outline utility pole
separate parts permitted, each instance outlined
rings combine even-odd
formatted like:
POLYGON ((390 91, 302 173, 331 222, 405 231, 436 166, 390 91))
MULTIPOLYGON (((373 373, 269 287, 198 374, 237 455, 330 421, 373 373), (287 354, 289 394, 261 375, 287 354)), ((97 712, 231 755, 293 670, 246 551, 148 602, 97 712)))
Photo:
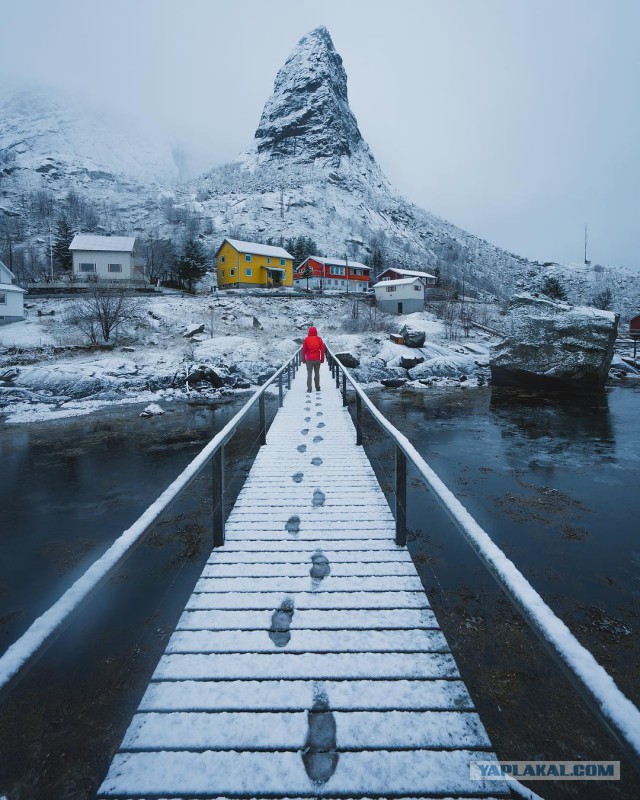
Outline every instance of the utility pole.
POLYGON ((584 261, 585 265, 589 265, 590 263, 587 259, 587 223, 585 223, 584 242, 584 261))
POLYGON ((51 211, 49 211, 48 219, 49 223, 49 236, 50 274, 51 282, 53 282, 54 275, 53 272, 53 244, 52 239, 51 216, 51 211))

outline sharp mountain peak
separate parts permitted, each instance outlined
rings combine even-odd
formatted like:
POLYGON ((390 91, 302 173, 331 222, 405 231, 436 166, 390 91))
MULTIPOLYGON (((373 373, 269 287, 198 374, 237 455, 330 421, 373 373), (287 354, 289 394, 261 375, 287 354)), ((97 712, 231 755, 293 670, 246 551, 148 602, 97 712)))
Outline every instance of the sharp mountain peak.
POLYGON ((327 162, 338 165, 342 157, 353 157, 359 154, 372 161, 369 149, 362 137, 355 117, 348 103, 347 77, 341 56, 337 53, 327 27, 320 26, 301 38, 276 76, 273 93, 265 105, 252 143, 242 160, 257 163, 285 158, 301 163, 327 162))

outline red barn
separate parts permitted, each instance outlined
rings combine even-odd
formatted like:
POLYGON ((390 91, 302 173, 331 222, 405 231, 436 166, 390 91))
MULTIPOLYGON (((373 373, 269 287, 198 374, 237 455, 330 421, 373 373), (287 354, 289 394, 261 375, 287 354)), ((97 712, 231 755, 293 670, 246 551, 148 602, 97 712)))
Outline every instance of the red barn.
POLYGON ((294 271, 294 287, 319 291, 350 292, 364 292, 369 286, 370 267, 358 262, 332 258, 323 258, 315 256, 308 256, 294 271))

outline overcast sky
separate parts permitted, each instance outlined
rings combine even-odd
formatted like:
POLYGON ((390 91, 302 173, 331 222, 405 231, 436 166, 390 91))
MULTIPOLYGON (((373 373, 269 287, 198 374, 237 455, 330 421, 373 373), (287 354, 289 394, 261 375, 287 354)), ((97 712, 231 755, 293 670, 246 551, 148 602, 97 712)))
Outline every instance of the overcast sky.
POLYGON ((2 7, 3 46, 0 50, 0 79, 5 87, 30 83, 49 84, 89 94, 94 103, 136 113, 200 151, 211 166, 233 159, 251 140, 276 73, 300 37, 320 24, 327 25, 348 74, 350 101, 362 133, 392 184, 411 201, 494 243, 530 258, 576 262, 583 259, 584 223, 589 223, 589 257, 594 262, 640 267, 638 236, 640 217, 640 2, 633 0, 238 0, 4 0, 2 7))

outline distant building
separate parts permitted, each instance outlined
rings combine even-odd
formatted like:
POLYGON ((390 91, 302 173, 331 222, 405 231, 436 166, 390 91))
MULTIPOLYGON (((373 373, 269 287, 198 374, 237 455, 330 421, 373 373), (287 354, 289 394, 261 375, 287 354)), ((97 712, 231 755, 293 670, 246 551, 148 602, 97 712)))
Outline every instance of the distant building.
POLYGON ((378 281, 391 280, 397 280, 405 278, 410 278, 417 277, 422 281, 424 286, 435 286, 437 282, 437 277, 424 271, 402 269, 398 268, 389 268, 382 271, 378 277, 378 281))
POLYGON ((384 279, 373 286, 378 307, 384 312, 398 314, 406 314, 424 310, 424 295, 425 287, 420 277, 407 277, 399 279, 384 279))
POLYGON ((304 273, 308 269, 312 272, 308 279, 308 289, 319 291, 352 292, 363 292, 369 287, 370 267, 358 262, 332 258, 323 258, 311 255, 296 268, 294 275, 294 285, 299 288, 307 289, 307 278, 304 273))
POLYGON ((629 328, 629 332, 632 337, 640 337, 640 314, 630 319, 629 328))
POLYGON ((25 290, 13 284, 15 276, 0 260, 0 325, 20 321, 24 319, 24 299, 25 290))
POLYGON ((86 279, 93 277, 102 280, 143 280, 143 273, 134 265, 135 249, 135 237, 125 237, 76 234, 68 249, 72 252, 73 265, 72 270, 74 277, 86 279))
POLYGON ((293 257, 284 248, 225 238, 216 253, 218 288, 228 288, 246 286, 268 288, 293 285, 293 257))

